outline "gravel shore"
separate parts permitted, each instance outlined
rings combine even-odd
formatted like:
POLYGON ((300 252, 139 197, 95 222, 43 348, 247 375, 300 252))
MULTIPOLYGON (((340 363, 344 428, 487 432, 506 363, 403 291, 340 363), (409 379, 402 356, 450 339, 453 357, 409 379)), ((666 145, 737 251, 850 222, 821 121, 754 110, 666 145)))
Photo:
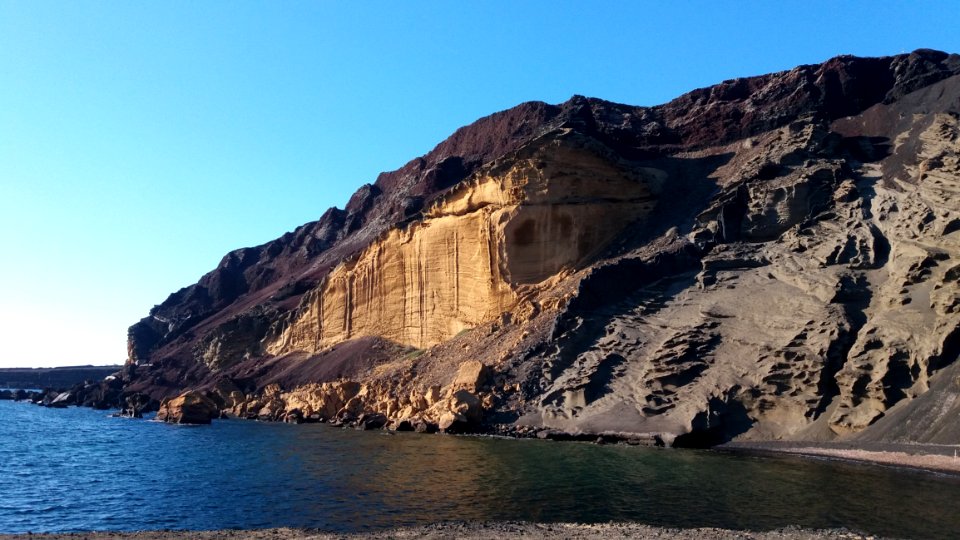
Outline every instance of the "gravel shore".
POLYGON ((843 460, 915 469, 955 475, 960 475, 960 447, 949 445, 880 443, 827 443, 779 442, 745 442, 729 443, 719 448, 727 451, 769 454, 786 454, 843 460))
POLYGON ((541 524, 508 522, 504 523, 448 523, 367 533, 347 534, 334 534, 308 530, 286 529, 273 529, 242 531, 156 531, 117 533, 105 532, 60 534, 0 535, 0 540, 84 540, 120 539, 141 540, 183 540, 187 539, 208 540, 331 540, 443 539, 454 538, 469 540, 501 540, 506 538, 544 539, 551 538, 578 539, 622 539, 737 540, 778 540, 833 539, 838 540, 879 539, 875 536, 868 536, 843 530, 807 530, 796 528, 788 528, 764 532, 737 531, 711 528, 685 529, 660 528, 638 524, 541 524))

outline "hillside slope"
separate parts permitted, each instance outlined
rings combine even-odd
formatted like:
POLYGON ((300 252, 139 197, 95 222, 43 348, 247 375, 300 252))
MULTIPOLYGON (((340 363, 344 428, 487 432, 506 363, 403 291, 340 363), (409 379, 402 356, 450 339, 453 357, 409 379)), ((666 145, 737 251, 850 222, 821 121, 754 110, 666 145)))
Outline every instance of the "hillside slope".
MULTIPOLYGON (((558 106, 530 102, 462 128, 427 154, 359 189, 347 205, 266 245, 234 251, 196 284, 175 293, 129 330, 129 362, 123 371, 124 393, 156 403, 191 389, 213 412, 268 419, 358 421, 370 425, 527 433, 607 435, 682 445, 707 445, 734 439, 807 439, 860 438, 960 443, 957 359, 960 349, 960 56, 925 50, 888 58, 837 57, 823 64, 721 83, 656 107, 636 107, 577 96, 558 106)), ((175 419, 184 399, 164 405, 163 416, 175 419)))

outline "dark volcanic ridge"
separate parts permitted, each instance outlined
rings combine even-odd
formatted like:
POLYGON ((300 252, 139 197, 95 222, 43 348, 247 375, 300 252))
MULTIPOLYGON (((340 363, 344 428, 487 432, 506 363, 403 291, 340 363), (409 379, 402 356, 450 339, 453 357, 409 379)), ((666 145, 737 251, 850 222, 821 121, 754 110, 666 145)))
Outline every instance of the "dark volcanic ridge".
POLYGON ((459 129, 432 151, 358 189, 344 209, 335 209, 270 243, 232 252, 199 282, 173 294, 129 330, 129 360, 110 399, 152 408, 168 398, 160 415, 172 421, 220 416, 354 423, 372 427, 631 439, 699 447, 732 440, 881 440, 960 444, 960 374, 955 361, 960 351, 960 174, 958 138, 960 111, 960 56, 920 49, 910 54, 879 58, 840 57, 778 73, 723 82, 655 107, 637 107, 577 96, 558 106, 531 101, 459 129))
POLYGON ((117 365, 96 366, 90 365, 80 366, 57 367, 51 368, 0 368, 0 388, 17 389, 68 388, 74 385, 88 380, 93 381, 98 381, 119 371, 123 366, 117 365))

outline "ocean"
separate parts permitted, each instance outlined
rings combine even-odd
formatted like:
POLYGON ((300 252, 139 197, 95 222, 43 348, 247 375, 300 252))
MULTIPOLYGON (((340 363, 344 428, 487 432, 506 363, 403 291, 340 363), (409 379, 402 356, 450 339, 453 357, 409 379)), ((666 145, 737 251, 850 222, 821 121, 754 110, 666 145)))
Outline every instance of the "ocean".
POLYGON ((27 403, 0 401, 0 533, 118 530, 302 527, 348 532, 452 520, 572 522, 634 521, 669 527, 716 527, 763 530, 793 525, 814 528, 845 528, 893 537, 934 538, 960 534, 960 478, 901 469, 790 457, 760 457, 714 452, 527 440, 345 430, 321 424, 293 425, 235 420, 216 421, 210 426, 173 426, 153 421, 109 417, 107 412, 83 408, 47 409, 27 403))

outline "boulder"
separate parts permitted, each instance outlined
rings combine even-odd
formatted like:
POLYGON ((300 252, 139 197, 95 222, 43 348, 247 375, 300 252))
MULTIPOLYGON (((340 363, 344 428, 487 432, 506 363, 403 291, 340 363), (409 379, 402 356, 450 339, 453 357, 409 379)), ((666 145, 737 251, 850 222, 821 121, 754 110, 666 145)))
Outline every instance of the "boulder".
POLYGON ((368 413, 360 416, 357 421, 357 427, 363 430, 374 430, 381 429, 387 424, 387 418, 385 415, 378 413, 368 413))
POLYGON ((55 390, 48 389, 44 389, 41 394, 37 395, 38 399, 34 402, 45 406, 49 406, 59 395, 61 393, 55 390))
POLYGON ((422 420, 418 420, 413 422, 413 427, 415 432, 420 433, 436 433, 439 429, 437 424, 432 423, 422 420))
POLYGON ((414 423, 407 419, 404 419, 397 422, 393 427, 394 431, 401 432, 407 432, 414 431, 414 423))
POLYGON ((224 377, 217 381, 208 395, 221 409, 232 409, 243 402, 246 397, 244 394, 232 379, 224 377))
MULTIPOLYGON (((280 394, 271 392, 270 394, 266 392, 259 402, 248 404, 247 410, 256 413, 256 419, 263 421, 280 421, 284 420, 285 413, 288 409, 280 394), (257 404, 259 408, 252 406, 257 404)), ((296 409, 299 407, 291 407, 290 410, 296 409)))
POLYGON ((134 393, 123 397, 123 406, 121 411, 121 415, 133 418, 142 418, 143 413, 152 410, 156 410, 157 405, 155 401, 146 394, 138 393, 134 393))
POLYGON ((440 390, 440 386, 436 385, 431 385, 427 390, 424 396, 427 406, 431 406, 438 402, 441 395, 440 390))
POLYGON ((470 392, 476 392, 488 382, 490 371, 488 367, 479 361, 471 360, 460 364, 457 375, 452 386, 454 390, 459 389, 466 390, 470 392))
POLYGON ((453 393, 450 399, 450 411, 463 415, 468 422, 473 423, 478 423, 482 417, 482 408, 480 399, 472 393, 466 390, 460 390, 453 393))
POLYGON ((304 415, 300 409, 294 409, 287 412, 284 416, 283 421, 286 423, 292 423, 297 424, 304 423, 304 415))
POLYGON ((364 402, 361 396, 354 396, 348 400, 337 414, 337 416, 342 418, 348 416, 356 417, 363 413, 364 406, 364 402))
POLYGON ((462 414, 450 411, 447 411, 440 416, 438 426, 441 431, 445 433, 464 433, 469 431, 470 425, 466 417, 462 414))
POLYGON ((14 398, 14 392, 10 390, 3 390, 1 391, 0 392, 0 400, 13 400, 14 398))
POLYGON ((440 414, 438 425, 440 430, 447 433, 465 433, 474 431, 482 419, 482 410, 481 400, 474 394, 466 390, 457 390, 440 404, 445 409, 440 414))
POLYGON ((120 398, 122 393, 122 381, 115 377, 110 377, 100 382, 89 380, 76 384, 68 390, 73 394, 72 404, 103 410, 117 408, 121 406, 120 398))
POLYGON ((279 413, 280 409, 276 408, 271 402, 259 409, 256 415, 257 419, 264 421, 273 421, 279 413))
POLYGON ((157 419, 168 423, 185 424, 210 424, 212 419, 219 417, 219 411, 215 403, 210 398, 199 392, 193 391, 188 391, 172 399, 163 400, 157 415, 157 419))
POLYGON ((63 392, 59 394, 46 405, 51 408, 65 408, 70 405, 74 403, 74 395, 70 392, 63 392))

